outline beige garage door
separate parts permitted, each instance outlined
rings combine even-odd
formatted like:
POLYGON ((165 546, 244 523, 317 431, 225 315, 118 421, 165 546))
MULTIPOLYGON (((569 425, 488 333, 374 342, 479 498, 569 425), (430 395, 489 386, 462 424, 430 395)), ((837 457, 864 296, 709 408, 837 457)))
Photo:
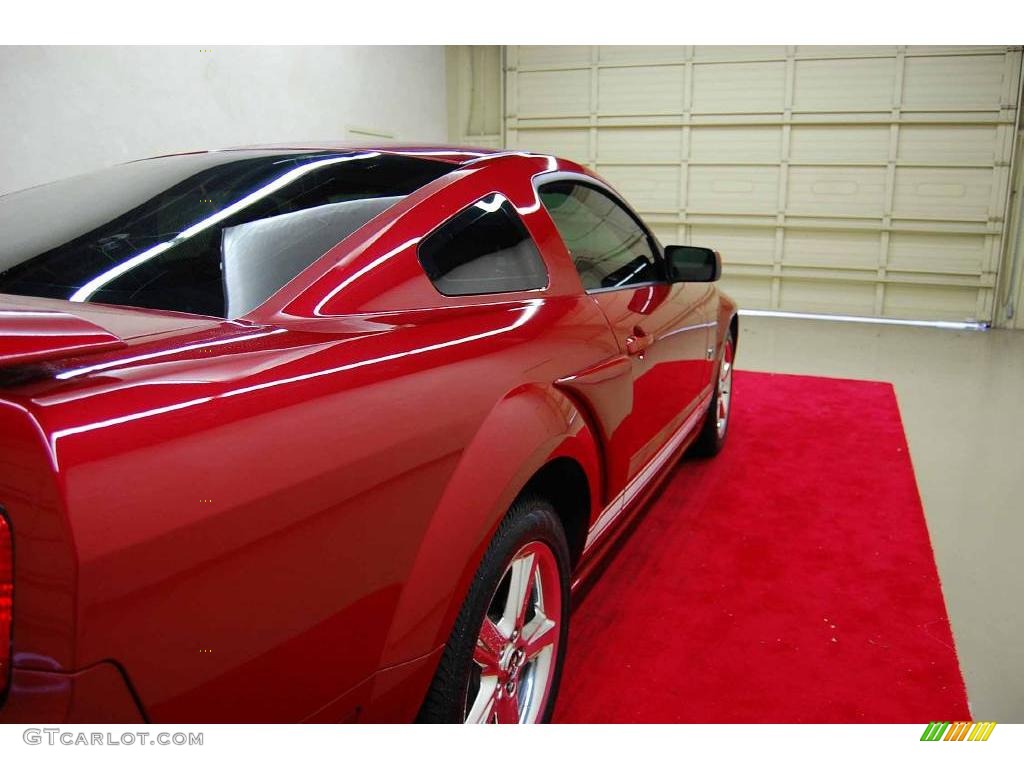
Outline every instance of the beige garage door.
POLYGON ((1001 250, 1021 64, 1020 48, 642 47, 523 47, 505 49, 505 136, 508 147, 556 153, 585 163, 615 184, 646 218, 663 242, 708 245, 723 251, 726 288, 747 308, 938 320, 991 320, 1001 250))

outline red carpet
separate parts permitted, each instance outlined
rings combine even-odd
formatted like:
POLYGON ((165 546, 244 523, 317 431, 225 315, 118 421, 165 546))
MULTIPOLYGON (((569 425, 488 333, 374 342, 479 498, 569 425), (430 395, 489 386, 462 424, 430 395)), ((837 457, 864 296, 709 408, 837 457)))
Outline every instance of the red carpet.
POLYGON ((893 388, 888 383, 736 372, 733 419, 727 446, 717 459, 684 461, 599 575, 573 615, 568 657, 555 719, 560 722, 925 723, 934 720, 970 720, 966 696, 893 388))

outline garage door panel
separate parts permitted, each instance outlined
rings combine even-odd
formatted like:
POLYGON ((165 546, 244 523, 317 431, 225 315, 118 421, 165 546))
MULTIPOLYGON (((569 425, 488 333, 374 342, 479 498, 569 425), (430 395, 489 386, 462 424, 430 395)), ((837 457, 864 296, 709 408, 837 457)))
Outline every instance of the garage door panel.
POLYGON ((779 162, 782 138, 782 128, 777 126, 755 126, 713 127, 694 127, 690 134, 690 160, 696 162, 761 162, 775 165, 779 162))
POLYGON ((927 272, 937 274, 959 274, 976 275, 983 269, 988 249, 986 235, 917 233, 913 232, 895 232, 891 234, 888 261, 889 268, 894 271, 927 272))
POLYGON ((680 162, 682 137, 677 127, 642 127, 640 128, 606 128, 598 132, 597 136, 598 162, 680 162))
POLYGON ((526 117, 558 115, 585 115, 589 113, 590 103, 590 70, 576 71, 543 71, 519 73, 518 111, 521 116, 526 117))
POLYGON ((723 266, 723 274, 720 284, 721 288, 725 291, 742 307, 764 307, 769 305, 771 301, 771 281, 767 279, 730 273, 723 266))
POLYGON ((953 320, 976 319, 977 289, 969 287, 956 287, 925 285, 904 285, 894 284, 886 287, 883 315, 887 317, 909 319, 928 317, 938 320, 953 320))
POLYGON ((518 65, 520 68, 589 65, 591 57, 591 46, 517 46, 518 65))
POLYGON ((870 282, 840 281, 823 279, 819 280, 795 279, 782 282, 780 290, 780 308, 789 311, 802 311, 845 314, 862 316, 874 314, 875 288, 870 282))
POLYGON ((754 62, 746 63, 694 64, 693 108, 694 112, 717 113, 760 112, 776 112, 782 110, 785 90, 785 62, 754 62))
POLYGON ((941 169, 912 167, 896 169, 893 215, 904 218, 920 217, 934 219, 985 220, 989 213, 994 178, 991 169, 955 168, 941 169))
POLYGON ((908 55, 927 54, 961 54, 966 51, 990 52, 996 46, 970 46, 948 45, 909 45, 904 48, 908 55))
POLYGON ((909 125, 901 127, 899 135, 899 162, 923 162, 933 164, 973 164, 990 167, 995 159, 997 129, 995 125, 967 126, 936 125, 909 125))
POLYGON ((890 128, 886 125, 846 126, 820 125, 800 125, 792 127, 790 142, 790 158, 795 161, 804 162, 844 162, 855 163, 870 162, 883 163, 887 161, 890 141, 890 128))
POLYGON ((886 58, 869 58, 865 59, 829 59, 796 61, 795 69, 794 108, 807 110, 835 110, 850 111, 882 109, 892 107, 895 60, 886 58))
POLYGON ((735 167, 723 166, 697 166, 689 168, 688 208, 693 211, 717 213, 774 213, 778 208, 778 188, 779 168, 774 166, 735 167))
POLYGON ((843 46, 803 45, 795 48, 796 55, 802 57, 808 56, 833 57, 847 58, 857 56, 895 56, 897 52, 897 46, 874 46, 870 45, 860 46, 853 45, 843 46))
POLYGON ((559 156, 584 160, 590 155, 590 131, 585 129, 531 129, 518 132, 512 148, 552 154, 559 156))
POLYGON ((1002 79, 1005 62, 1005 55, 946 56, 908 57, 905 64, 904 85, 904 105, 909 108, 947 108, 964 109, 981 107, 991 108, 1000 104, 1003 87, 1002 79))
POLYGON ((683 62, 687 57, 687 47, 683 46, 599 46, 599 61, 604 64, 612 64, 623 63, 627 64, 648 63, 683 62))
POLYGON ((677 211, 679 207, 679 167, 672 167, 613 165, 599 165, 596 171, 605 178, 640 212, 677 211))
POLYGON ((685 82, 682 66, 602 68, 598 76, 598 110, 604 114, 677 114, 683 110, 685 82))
POLYGON ((773 229, 737 227, 723 227, 700 225, 691 225, 690 230, 690 244, 702 247, 714 248, 722 254, 724 272, 729 272, 732 264, 759 265, 772 265, 776 237, 773 229))
POLYGON ((872 232, 800 230, 795 229, 786 232, 783 266, 796 266, 830 268, 856 268, 870 270, 877 269, 880 253, 880 235, 872 232))
POLYGON ((775 59, 784 57, 786 52, 785 46, 694 46, 694 59, 698 61, 757 59, 775 59))
POLYGON ((789 168, 788 209, 795 213, 846 216, 879 217, 884 213, 886 170, 882 168, 856 167, 801 166, 789 168))
POLYGON ((674 239, 720 249, 724 259, 723 286, 747 307, 929 319, 991 319, 1007 197, 1011 143, 1021 62, 1021 49, 1004 46, 696 46, 568 48, 543 46, 509 51, 507 135, 513 146, 561 154, 591 164, 621 190, 668 243, 674 239))

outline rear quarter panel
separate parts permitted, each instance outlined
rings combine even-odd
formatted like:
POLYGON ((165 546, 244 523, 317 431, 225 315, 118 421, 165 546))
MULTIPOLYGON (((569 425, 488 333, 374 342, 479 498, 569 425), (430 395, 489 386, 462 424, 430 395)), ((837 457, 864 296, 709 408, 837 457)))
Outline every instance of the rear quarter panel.
POLYGON ((72 670, 109 658, 121 663, 151 718, 158 721, 290 721, 308 718, 379 669, 431 653, 444 639, 475 559, 527 472, 578 434, 583 424, 549 384, 566 370, 614 353, 604 320, 582 296, 501 304, 467 314, 424 313, 373 333, 347 335, 337 328, 265 336, 242 351, 228 345, 45 388, 28 399, 54 454, 77 561, 72 670))

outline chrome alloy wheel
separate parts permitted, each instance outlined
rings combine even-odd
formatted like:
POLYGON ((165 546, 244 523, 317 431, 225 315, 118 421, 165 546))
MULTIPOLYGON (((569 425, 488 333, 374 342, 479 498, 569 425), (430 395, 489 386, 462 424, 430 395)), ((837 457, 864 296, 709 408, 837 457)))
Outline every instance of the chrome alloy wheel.
POLYGON ((729 416, 734 356, 734 345, 731 337, 727 337, 719 372, 718 391, 716 407, 716 425, 718 438, 722 440, 727 429, 729 416))
POLYGON ((474 651, 474 663, 466 696, 465 719, 466 723, 532 723, 538 721, 545 710, 555 672, 563 607, 558 565, 553 551, 543 542, 533 541, 523 546, 511 560, 486 611, 474 651))

